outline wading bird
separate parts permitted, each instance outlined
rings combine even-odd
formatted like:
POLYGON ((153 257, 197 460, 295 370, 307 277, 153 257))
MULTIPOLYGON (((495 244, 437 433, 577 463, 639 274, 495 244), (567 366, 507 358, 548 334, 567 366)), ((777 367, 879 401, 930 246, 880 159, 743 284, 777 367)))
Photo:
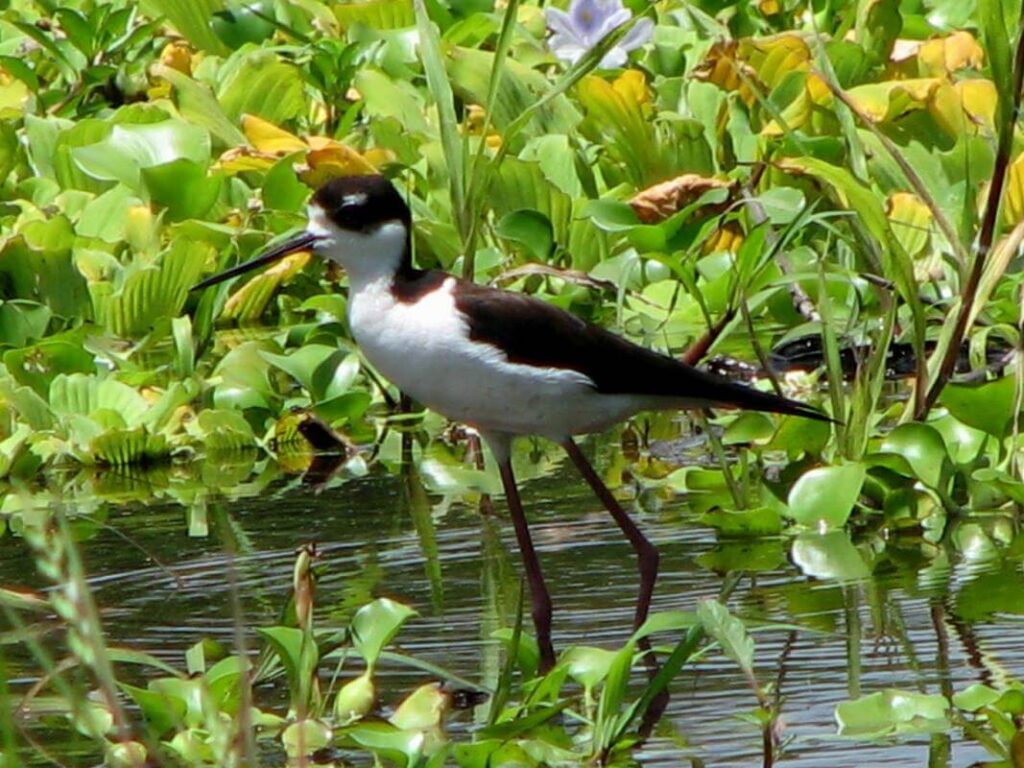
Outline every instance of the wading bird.
POLYGON ((530 590, 532 613, 544 672, 555 664, 551 632, 552 605, 520 500, 509 457, 512 438, 535 434, 559 443, 631 544, 639 561, 640 589, 633 620, 637 628, 646 620, 658 570, 659 553, 616 500, 572 439, 575 435, 599 431, 641 411, 715 407, 739 408, 825 419, 817 410, 798 402, 742 386, 634 344, 540 300, 517 293, 481 286, 441 272, 415 269, 411 257, 412 220, 409 209, 391 182, 379 175, 339 177, 324 184, 311 198, 306 229, 248 262, 201 281, 194 290, 205 288, 299 251, 308 250, 343 267, 349 279, 348 318, 351 331, 367 360, 404 393, 448 418, 475 427, 483 437, 498 464, 530 590))

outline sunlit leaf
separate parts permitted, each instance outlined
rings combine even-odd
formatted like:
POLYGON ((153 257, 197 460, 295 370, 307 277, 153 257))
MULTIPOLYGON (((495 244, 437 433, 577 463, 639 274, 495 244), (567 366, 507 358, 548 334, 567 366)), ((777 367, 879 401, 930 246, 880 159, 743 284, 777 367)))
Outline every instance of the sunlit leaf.
POLYGON ((836 466, 819 467, 804 473, 791 488, 787 500, 789 516, 799 524, 819 530, 840 527, 846 522, 860 494, 866 470, 865 466, 859 462, 836 466))
POLYGON ((836 708, 836 718, 840 735, 867 738, 877 738, 889 735, 908 733, 929 733, 943 731, 949 727, 948 715, 948 702, 943 695, 886 689, 860 698, 840 703, 836 708))

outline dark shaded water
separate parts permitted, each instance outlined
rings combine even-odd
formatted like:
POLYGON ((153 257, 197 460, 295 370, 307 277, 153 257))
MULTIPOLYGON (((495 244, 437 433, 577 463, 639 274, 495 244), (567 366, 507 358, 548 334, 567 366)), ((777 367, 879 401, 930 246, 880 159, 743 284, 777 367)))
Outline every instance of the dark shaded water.
MULTIPOLYGON (((366 476, 336 483, 320 494, 294 480, 248 481, 231 494, 183 505, 165 493, 149 503, 103 504, 109 524, 82 543, 82 552, 111 643, 147 651, 183 669, 183 651, 205 635, 231 646, 234 629, 230 584, 236 583, 249 627, 274 623, 289 593, 295 548, 303 542, 317 541, 325 572, 317 587, 317 626, 342 625, 370 596, 386 594, 407 602, 422 613, 398 636, 402 650, 474 680, 493 681, 501 661, 491 631, 512 622, 520 565, 501 499, 494 501, 495 515, 482 518, 473 497, 427 493, 408 478, 376 469, 366 476), (225 541, 238 553, 228 557, 225 541)), ((781 765, 928 765, 928 737, 871 746, 838 738, 832 712, 840 700, 886 688, 903 688, 934 693, 1024 675, 1024 649, 1019 641, 1024 597, 1002 591, 1007 580, 1019 586, 1021 567, 1002 550, 984 557, 910 540, 887 544, 868 538, 854 545, 840 532, 824 550, 818 538, 719 543, 713 530, 696 524, 685 499, 649 490, 631 508, 664 555, 654 610, 692 610, 701 598, 717 596, 724 577, 708 567, 725 562, 742 563, 757 572, 741 581, 729 604, 743 618, 794 625, 757 632, 757 671, 761 684, 773 684, 782 696, 785 745, 781 765), (874 576, 845 583, 827 577, 837 551, 874 576), (793 560, 823 577, 808 576, 793 560)), ((630 550, 579 479, 551 453, 522 473, 539 475, 524 484, 523 495, 555 602, 556 643, 619 647, 628 634, 637 582, 630 550)), ((658 735, 637 756, 644 765, 678 766, 697 756, 710 765, 760 765, 762 751, 760 730, 737 717, 752 711, 756 702, 740 671, 718 655, 685 672, 672 686, 672 704, 658 735)), ((0 586, 41 587, 24 541, 8 533, 0 539, 0 586)), ((11 688, 23 691, 33 680, 27 656, 16 647, 7 649, 11 688)), ((966 766, 986 754, 955 732, 949 766, 966 766)), ((384 695, 393 702, 420 680, 412 672, 390 669, 384 695)), ((432 464, 423 468, 434 488, 447 483, 444 469, 432 464)), ((216 471, 203 481, 217 487, 216 471)))

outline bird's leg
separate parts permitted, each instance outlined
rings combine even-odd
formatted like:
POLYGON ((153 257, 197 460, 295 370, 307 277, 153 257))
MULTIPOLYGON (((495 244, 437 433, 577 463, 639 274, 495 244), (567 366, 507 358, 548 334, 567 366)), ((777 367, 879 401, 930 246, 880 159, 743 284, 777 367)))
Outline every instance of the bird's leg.
MULTIPOLYGON (((629 541, 637 556, 640 579, 640 587, 634 617, 634 630, 639 629, 647 618, 657 576, 660 556, 656 547, 647 539, 614 497, 573 440, 569 438, 563 445, 573 463, 609 512, 620 529, 629 541)), ((669 693, 666 687, 652 700, 643 716, 639 732, 641 738, 646 739, 662 716, 669 702, 669 693)), ((653 681, 660 670, 660 666, 654 654, 648 636, 637 640, 637 647, 643 652, 649 680, 653 681)))
POLYGON ((628 539, 637 556, 640 579, 640 588, 634 616, 634 629, 639 629, 647 617, 658 573, 658 568, 660 555, 656 547, 648 540, 613 496, 574 441, 570 438, 564 443, 564 447, 577 469, 606 508, 622 532, 628 539))
POLYGON ((509 457, 500 462, 500 472, 518 543, 522 556, 531 596, 532 616, 536 631, 540 655, 540 673, 547 673, 554 665, 555 657, 551 638, 552 604, 523 510, 509 457))

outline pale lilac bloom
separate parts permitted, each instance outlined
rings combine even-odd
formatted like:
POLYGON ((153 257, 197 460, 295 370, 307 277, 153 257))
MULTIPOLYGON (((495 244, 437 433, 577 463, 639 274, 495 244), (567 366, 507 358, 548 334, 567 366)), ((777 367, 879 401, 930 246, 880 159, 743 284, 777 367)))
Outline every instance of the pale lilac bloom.
MULTIPOLYGON (((568 13, 552 7, 545 8, 547 23, 553 34, 547 44, 556 57, 570 64, 575 64, 606 35, 632 18, 630 11, 623 7, 622 0, 572 0, 568 13)), ((632 28, 602 59, 599 66, 603 68, 615 68, 623 66, 627 60, 627 53, 645 44, 651 38, 654 24, 649 18, 641 18, 632 28)))

